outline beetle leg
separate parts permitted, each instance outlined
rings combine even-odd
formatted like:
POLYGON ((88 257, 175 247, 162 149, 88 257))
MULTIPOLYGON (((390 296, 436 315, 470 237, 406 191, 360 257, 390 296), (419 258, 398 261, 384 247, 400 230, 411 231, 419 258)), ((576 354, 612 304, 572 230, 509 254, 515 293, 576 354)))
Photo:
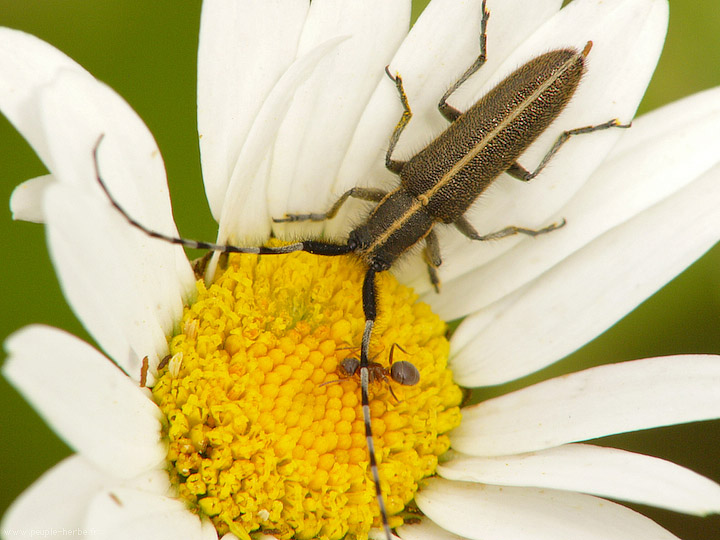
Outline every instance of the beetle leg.
POLYGON ((425 242, 424 259, 427 265, 430 281, 438 294, 440 291, 440 279, 436 268, 441 265, 442 261, 440 251, 440 245, 437 236, 432 229, 425 237, 425 242))
POLYGON ((273 218, 274 223, 306 221, 324 221, 333 218, 337 213, 346 200, 350 197, 372 202, 380 202, 387 192, 383 190, 375 188, 368 188, 354 187, 344 193, 333 205, 327 212, 323 213, 295 214, 288 214, 283 218, 273 218))
POLYGON ((551 232, 564 226, 567 222, 563 219, 561 223, 554 223, 544 228, 536 230, 515 226, 510 226, 498 231, 484 235, 479 234, 465 217, 462 216, 452 223, 464 235, 473 240, 482 241, 494 240, 517 234, 524 234, 533 237, 551 232))
POLYGON ((287 214, 285 218, 273 219, 274 222, 303 221, 322 221, 333 218, 337 213, 341 207, 349 197, 372 202, 379 202, 388 194, 385 190, 374 188, 368 188, 354 187, 344 193, 333 205, 327 212, 323 213, 297 214, 287 214))
POLYGON ((486 61, 486 46, 487 40, 486 31, 489 12, 486 8, 486 2, 483 0, 482 7, 482 14, 480 33, 480 53, 475 61, 451 87, 447 90, 438 103, 438 108, 440 112, 448 121, 453 122, 463 113, 457 109, 446 103, 446 100, 476 72, 483 66, 486 61))
POLYGON ((505 172, 517 179, 526 182, 531 180, 537 176, 545 167, 562 146, 566 142, 574 135, 584 134, 616 127, 621 128, 629 128, 632 124, 621 124, 618 119, 614 119, 602 124, 583 127, 565 131, 558 137, 553 145, 543 158, 534 171, 529 171, 516 162, 511 165, 505 172))
POLYGON ((389 70, 389 66, 386 66, 385 71, 388 77, 394 82, 400 98, 403 109, 402 115, 391 136, 386 154, 385 161, 386 168, 395 174, 399 174, 406 162, 392 159, 392 154, 401 134, 412 117, 412 112, 409 105, 408 99, 403 86, 402 79, 398 73, 394 77, 389 70))

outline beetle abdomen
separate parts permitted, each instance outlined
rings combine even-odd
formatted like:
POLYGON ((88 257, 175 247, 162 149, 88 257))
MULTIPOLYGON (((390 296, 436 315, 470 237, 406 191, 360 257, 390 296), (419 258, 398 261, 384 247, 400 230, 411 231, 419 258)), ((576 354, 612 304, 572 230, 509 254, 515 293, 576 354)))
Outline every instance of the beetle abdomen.
POLYGON ((525 64, 506 78, 451 124, 434 142, 408 161, 400 173, 402 188, 422 201, 430 215, 437 221, 452 222, 459 218, 498 175, 507 170, 560 113, 570 100, 581 78, 586 53, 571 49, 563 49, 545 53, 525 64))

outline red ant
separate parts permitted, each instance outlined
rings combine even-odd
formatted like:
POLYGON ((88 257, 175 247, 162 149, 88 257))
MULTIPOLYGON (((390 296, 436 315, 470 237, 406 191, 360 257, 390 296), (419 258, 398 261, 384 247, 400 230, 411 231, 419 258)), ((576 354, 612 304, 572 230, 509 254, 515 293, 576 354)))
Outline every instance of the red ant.
MULTIPOLYGON (((391 394, 398 402, 400 401, 395 394, 389 382, 391 380, 399 384, 406 386, 412 386, 418 383, 420 378, 419 372, 413 364, 407 361, 393 362, 393 356, 395 347, 399 348, 402 352, 407 353, 399 344, 393 344, 390 350, 389 357, 389 367, 385 367, 380 363, 373 361, 375 357, 368 362, 368 380, 370 383, 378 381, 386 382, 391 394)), ((339 379, 324 382, 320 386, 343 381, 360 375, 360 361, 354 357, 349 357, 340 362, 340 367, 342 374, 339 379)))

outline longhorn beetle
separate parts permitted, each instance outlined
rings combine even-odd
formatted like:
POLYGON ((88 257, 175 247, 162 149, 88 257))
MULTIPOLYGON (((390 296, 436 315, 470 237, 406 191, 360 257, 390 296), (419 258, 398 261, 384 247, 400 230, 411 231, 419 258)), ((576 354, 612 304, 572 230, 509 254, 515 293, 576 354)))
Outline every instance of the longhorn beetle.
MULTIPOLYGON (((425 256, 431 281, 437 290, 439 283, 436 268, 441 264, 440 249, 434 227, 437 223, 452 224, 471 240, 486 241, 517 234, 533 236, 547 233, 565 225, 565 221, 536 230, 513 226, 484 235, 479 234, 464 216, 470 206, 500 174, 506 173, 525 183, 536 177, 571 136, 617 127, 628 128, 616 119, 597 125, 583 127, 563 132, 533 171, 523 168, 516 160, 555 119, 570 101, 580 81, 592 42, 588 41, 582 52, 572 48, 552 50, 529 61, 504 79, 464 113, 446 103, 452 94, 486 62, 486 30, 489 13, 483 0, 480 39, 480 53, 476 60, 444 94, 438 104, 439 111, 450 123, 449 127, 423 149, 407 161, 393 160, 393 151, 412 114, 400 76, 385 72, 395 85, 403 108, 402 116, 391 135, 385 158, 385 166, 400 178, 399 186, 390 192, 375 188, 354 187, 343 194, 326 213, 289 215, 274 222, 319 221, 333 218, 344 202, 350 197, 377 203, 364 222, 350 232, 345 245, 313 240, 302 241, 279 247, 244 247, 202 242, 174 237, 149 229, 130 216, 112 196, 99 175, 98 150, 102 137, 97 141, 93 153, 97 179, 112 204, 130 224, 152 237, 187 247, 221 252, 269 255, 302 251, 325 256, 356 254, 367 266, 362 288, 362 301, 366 321, 362 337, 359 365, 342 366, 352 376, 360 369, 361 397, 370 465, 385 535, 390 540, 391 534, 382 492, 372 436, 368 389, 371 372, 377 366, 367 358, 371 336, 377 313, 375 275, 389 269, 398 258, 421 241, 425 240, 425 256)), ((415 367, 407 362, 402 367, 415 372, 407 375, 412 380, 419 378, 415 367)))

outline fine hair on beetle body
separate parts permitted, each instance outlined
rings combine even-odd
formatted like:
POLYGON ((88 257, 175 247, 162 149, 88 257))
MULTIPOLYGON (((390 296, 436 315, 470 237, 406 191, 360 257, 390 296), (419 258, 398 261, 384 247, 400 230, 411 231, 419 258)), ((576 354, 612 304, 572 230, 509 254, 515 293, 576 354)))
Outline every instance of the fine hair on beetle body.
POLYGON ((355 254, 367 267, 362 287, 362 301, 366 324, 361 337, 359 362, 343 365, 343 378, 359 376, 369 462, 385 536, 390 540, 391 533, 379 476, 372 434, 368 389, 371 379, 413 385, 420 379, 417 369, 406 361, 396 363, 395 371, 389 371, 369 358, 370 341, 377 314, 376 274, 388 270, 410 249, 423 244, 430 282, 439 291, 440 281, 437 269, 442 264, 441 249, 434 227, 439 224, 452 225, 467 238, 477 241, 495 240, 518 234, 535 236, 551 232, 565 225, 564 220, 536 230, 513 224, 496 231, 478 232, 464 215, 475 201, 503 172, 524 183, 534 179, 570 137, 616 127, 629 127, 615 119, 562 132, 535 168, 528 171, 517 160, 563 111, 580 83, 593 42, 587 41, 582 50, 570 47, 551 50, 528 61, 506 77, 463 113, 447 101, 486 62, 486 28, 490 14, 483 0, 480 30, 480 52, 476 60, 439 99, 438 110, 449 123, 447 129, 406 161, 397 160, 393 155, 397 143, 413 115, 400 74, 386 66, 386 73, 395 86, 404 112, 390 136, 384 165, 398 177, 397 187, 390 191, 367 187, 355 187, 347 191, 324 213, 293 214, 278 218, 274 222, 324 221, 333 218, 349 197, 375 203, 366 218, 350 231, 345 243, 305 240, 278 247, 245 247, 187 240, 152 230, 137 221, 118 204, 101 179, 98 156, 102 137, 97 141, 93 156, 98 181, 112 204, 130 224, 152 237, 187 247, 226 253, 273 255, 302 251, 324 256, 355 254))

